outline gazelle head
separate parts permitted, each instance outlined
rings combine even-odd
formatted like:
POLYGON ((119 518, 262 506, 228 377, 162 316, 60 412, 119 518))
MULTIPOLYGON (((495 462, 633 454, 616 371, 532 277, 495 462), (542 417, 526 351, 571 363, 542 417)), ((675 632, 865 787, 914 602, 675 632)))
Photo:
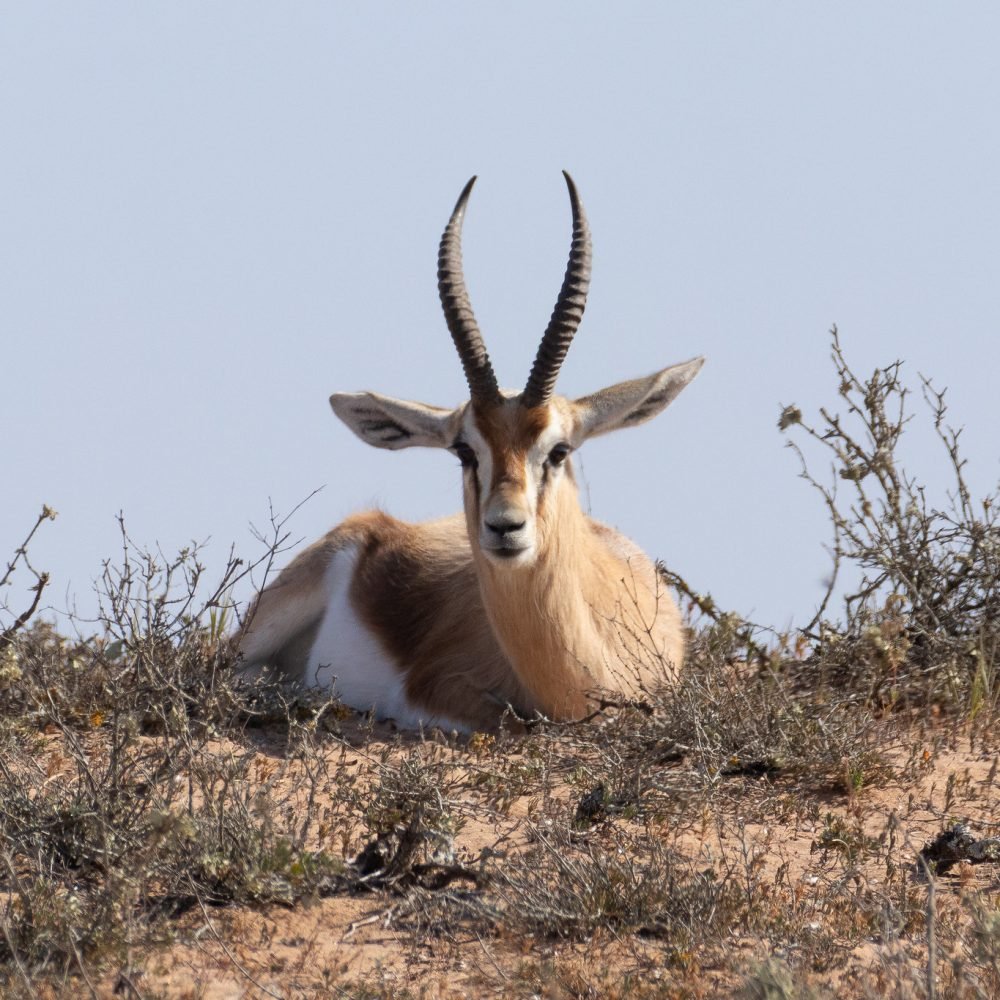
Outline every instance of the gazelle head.
POLYGON ((462 272, 461 229, 475 176, 465 185, 442 237, 438 261, 439 290, 446 321, 459 354, 470 390, 470 400, 452 410, 391 398, 372 392, 334 394, 329 399, 334 412, 364 441, 376 447, 394 449, 417 446, 445 448, 457 455, 463 468, 464 502, 471 546, 493 566, 528 567, 559 532, 559 511, 567 501, 577 505, 570 456, 587 438, 644 422, 662 411, 697 374, 703 363, 702 357, 672 366, 649 376, 617 384, 575 401, 553 394, 558 373, 584 312, 591 271, 591 233, 573 180, 564 172, 573 212, 573 235, 566 275, 525 387, 520 393, 500 389, 470 303, 462 272))

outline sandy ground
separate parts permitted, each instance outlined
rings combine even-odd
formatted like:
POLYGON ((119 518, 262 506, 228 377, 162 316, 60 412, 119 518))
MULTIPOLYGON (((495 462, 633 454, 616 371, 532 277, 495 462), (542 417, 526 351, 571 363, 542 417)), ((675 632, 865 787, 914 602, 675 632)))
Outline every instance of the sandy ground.
MULTIPOLYGON (((623 977, 633 976, 637 995, 728 996, 745 970, 773 955, 794 963, 796 945, 734 929, 722 946, 680 957, 660 940, 599 931, 583 942, 479 930, 416 933, 398 920, 402 898, 384 891, 305 900, 293 906, 194 908, 176 922, 170 942, 95 985, 96 994, 216 999, 241 997, 384 996, 444 997, 629 995, 623 977)), ((662 840, 693 864, 755 879, 761 897, 796 918, 796 941, 809 934, 837 937, 846 912, 830 905, 831 894, 861 886, 871 895, 888 885, 891 865, 909 872, 906 882, 914 892, 927 893, 915 862, 920 848, 954 820, 967 821, 978 837, 998 836, 997 741, 925 733, 898 741, 886 758, 905 778, 843 794, 776 785, 766 788, 767 809, 759 806, 766 779, 732 778, 725 794, 706 801, 701 819, 676 828, 660 819, 662 840), (864 836, 882 845, 852 862, 849 857, 864 836)), ((908 996, 898 972, 901 959, 918 965, 926 951, 926 928, 915 928, 888 942, 880 935, 851 940, 811 975, 834 996, 908 996)), ((544 796, 529 786, 502 810, 482 809, 471 791, 455 843, 457 862, 475 867, 484 848, 521 849, 555 795, 575 802, 579 791, 558 779, 544 796)), ((360 772, 415 747, 387 728, 375 730, 364 741, 358 731, 322 750, 335 763, 331 775, 360 772)), ((972 889, 995 907, 1000 896, 1000 866, 960 864, 935 880, 935 905, 943 920, 972 889)), ((253 734, 262 775, 281 763, 284 742, 279 730, 253 734)), ((468 758, 469 750, 436 747, 427 752, 468 758)))

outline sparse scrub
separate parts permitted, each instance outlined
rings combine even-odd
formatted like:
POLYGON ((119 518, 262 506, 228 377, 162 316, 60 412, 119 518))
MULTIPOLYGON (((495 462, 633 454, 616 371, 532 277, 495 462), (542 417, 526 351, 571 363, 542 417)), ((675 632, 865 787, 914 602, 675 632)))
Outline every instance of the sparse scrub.
POLYGON ((847 680, 879 705, 944 703, 976 711, 995 699, 1000 612, 1000 526, 997 522, 997 493, 975 500, 968 487, 959 446, 961 432, 948 425, 945 392, 923 377, 920 387, 951 469, 952 481, 945 503, 938 507, 921 481, 902 467, 897 446, 911 418, 906 406, 911 390, 903 383, 901 361, 876 370, 868 379, 859 378, 847 363, 835 328, 832 333, 832 355, 844 414, 821 406, 817 424, 808 421, 797 406, 785 406, 779 424, 782 430, 798 430, 831 458, 832 477, 827 481, 814 474, 802 446, 789 442, 800 458, 803 478, 817 490, 831 519, 833 564, 827 596, 805 633, 818 644, 810 666, 834 684, 847 680), (841 573, 849 577, 842 623, 825 617, 841 573))
POLYGON ((202 570, 195 547, 168 561, 134 547, 122 527, 124 561, 117 567, 106 566, 101 584, 102 632, 92 639, 64 639, 50 624, 16 621, 5 638, 7 676, 0 693, 0 834, 4 904, 0 914, 0 960, 7 964, 4 979, 27 990, 37 977, 85 975, 90 964, 123 961, 128 950, 156 941, 162 920, 200 904, 275 901, 291 904, 343 865, 308 842, 307 824, 290 803, 300 788, 316 788, 315 749, 295 737, 296 723, 290 720, 287 753, 280 769, 301 771, 291 792, 263 780, 255 754, 240 738, 260 691, 235 685, 225 633, 228 589, 248 568, 231 558, 219 584, 202 597, 202 570))
POLYGON ((924 395, 955 476, 950 502, 940 509, 897 458, 908 398, 898 363, 859 380, 848 367, 834 333, 833 356, 844 415, 822 407, 815 425, 796 407, 784 408, 783 428, 807 438, 794 446, 831 516, 835 572, 852 583, 839 618, 833 612, 836 583, 812 623, 779 637, 721 608, 674 573, 662 572, 701 617, 680 680, 572 724, 529 720, 526 733, 399 734, 316 693, 240 681, 233 668, 231 587, 246 571, 267 570, 287 536, 274 519, 262 559, 247 567, 233 557, 218 583, 206 581, 197 545, 171 558, 141 550, 124 533, 121 557, 103 568, 97 635, 68 637, 33 616, 45 584, 28 559, 29 534, 0 582, 0 993, 14 997, 66 995, 197 996, 216 976, 252 996, 454 996, 661 998, 991 998, 1000 990, 1000 932, 996 903, 1000 746, 996 736, 997 536, 993 498, 972 502, 942 395, 924 381, 924 395), (207 978, 177 987, 163 972, 178 954, 207 978), (835 462, 829 485, 809 470, 814 446, 835 462), (9 584, 27 570, 27 600, 11 599, 9 584), (349 956, 371 947, 379 957, 368 967, 349 956), (314 931, 291 930, 317 913, 314 931))
POLYGON ((539 827, 529 850, 492 867, 491 884, 504 909, 504 922, 515 927, 557 937, 588 938, 603 927, 619 934, 628 933, 664 939, 676 953, 690 952, 694 941, 733 923, 740 911, 740 895, 734 883, 716 879, 715 872, 699 871, 687 861, 662 846, 658 839, 641 830, 615 831, 607 844, 588 840, 577 846, 539 827))

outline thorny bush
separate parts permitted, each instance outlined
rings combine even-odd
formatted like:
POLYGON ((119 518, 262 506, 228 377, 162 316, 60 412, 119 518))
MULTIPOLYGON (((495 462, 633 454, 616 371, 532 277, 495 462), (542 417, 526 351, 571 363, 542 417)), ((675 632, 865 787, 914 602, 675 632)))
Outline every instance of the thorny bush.
POLYGON ((801 460, 801 476, 817 490, 826 508, 832 529, 832 572, 826 598, 802 632, 817 643, 813 666, 838 684, 847 678, 877 704, 939 702, 975 711, 996 698, 997 658, 1000 647, 1000 525, 997 521, 997 492, 975 501, 968 486, 959 446, 961 432, 948 425, 945 392, 923 377, 920 388, 951 469, 952 481, 945 505, 937 506, 929 499, 927 486, 902 467, 897 446, 911 418, 906 409, 910 390, 903 384, 900 361, 874 371, 868 379, 859 378, 847 363, 835 328, 832 332, 832 356, 844 413, 821 407, 818 422, 810 422, 796 405, 784 407, 778 427, 799 432, 830 457, 833 472, 828 480, 815 475, 800 444, 788 441, 801 460), (852 576, 850 591, 844 596, 844 620, 828 620, 826 612, 841 575, 852 576))
MULTIPOLYGON (((890 912, 899 938, 924 925, 924 890, 904 878, 891 855, 895 817, 875 843, 860 821, 822 820, 819 801, 842 795, 851 803, 866 789, 919 772, 929 753, 914 745, 908 762, 886 758, 892 707, 931 705, 993 719, 1000 606, 996 497, 973 502, 942 394, 924 379, 922 390, 955 478, 948 505, 934 506, 924 486, 901 467, 897 446, 909 419, 899 363, 860 380, 847 365, 834 330, 833 357, 844 414, 821 408, 814 424, 795 406, 784 407, 779 426, 807 438, 792 445, 831 517, 833 569, 829 591, 812 622, 777 641, 665 570, 664 575, 709 621, 692 633, 689 662, 679 682, 587 724, 537 725, 523 738, 477 734, 466 743, 372 740, 348 748, 338 729, 344 711, 314 695, 236 681, 228 635, 234 625, 231 588, 250 568, 268 568, 287 537, 274 521, 264 557, 249 568, 232 557, 218 584, 207 586, 197 546, 169 559, 134 546, 123 529, 121 562, 103 567, 97 636, 66 638, 46 621, 30 623, 48 579, 28 562, 28 542, 51 511, 47 506, 0 579, 0 599, 22 566, 34 577, 28 598, 15 614, 0 600, 0 992, 33 996, 39 981, 61 988, 94 969, 125 968, 168 936, 180 914, 224 904, 292 906, 307 897, 352 891, 388 901, 381 922, 440 935, 467 928, 504 939, 657 941, 676 968, 696 975, 700 954, 739 933, 781 941, 819 967, 863 939, 890 912), (844 933, 815 932, 812 910, 782 868, 768 874, 766 850, 750 849, 748 815, 761 825, 790 814, 817 825, 816 851, 842 867, 815 911, 844 933), (709 864, 673 848, 667 833, 705 834, 715 823, 739 848, 709 864), (513 823, 514 834, 470 854, 460 841, 467 822, 484 816, 513 823), (876 855, 899 899, 863 886, 859 865, 876 855), (811 472, 812 447, 833 459, 829 483, 811 472), (840 619, 829 610, 842 578, 854 580, 840 619), (262 721, 273 723, 266 739, 255 736, 262 721)), ((1000 943, 994 911, 976 902, 963 929, 952 931, 970 996, 986 996, 1000 975, 1000 943)), ((746 995, 807 995, 783 965, 769 963, 749 981, 746 995)), ((666 979, 649 996, 699 995, 666 979)))
POLYGON ((226 632, 232 613, 229 591, 242 575, 272 559, 284 540, 278 524, 264 556, 249 567, 231 556, 218 584, 206 591, 197 546, 169 560, 133 546, 122 524, 123 554, 120 565, 106 564, 99 586, 100 632, 93 638, 66 639, 45 621, 26 628, 17 619, 2 638, 3 671, 0 675, 0 985, 11 989, 18 977, 28 993, 39 976, 65 976, 85 970, 89 961, 105 961, 160 936, 162 919, 195 907, 234 901, 294 902, 343 867, 307 837, 309 821, 299 815, 300 798, 326 779, 292 704, 271 688, 236 684, 226 632), (286 705, 287 738, 283 762, 266 773, 241 733, 267 702, 286 705), (278 780, 290 771, 297 775, 292 784, 278 780))

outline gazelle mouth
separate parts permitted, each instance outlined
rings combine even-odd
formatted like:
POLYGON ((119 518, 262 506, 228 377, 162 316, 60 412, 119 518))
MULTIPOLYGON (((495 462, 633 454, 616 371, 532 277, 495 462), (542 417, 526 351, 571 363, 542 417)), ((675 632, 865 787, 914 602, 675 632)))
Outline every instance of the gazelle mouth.
POLYGON ((523 556, 527 555, 531 550, 531 545, 524 547, 516 547, 490 548, 484 547, 483 551, 487 556, 495 558, 500 561, 512 562, 523 556))

